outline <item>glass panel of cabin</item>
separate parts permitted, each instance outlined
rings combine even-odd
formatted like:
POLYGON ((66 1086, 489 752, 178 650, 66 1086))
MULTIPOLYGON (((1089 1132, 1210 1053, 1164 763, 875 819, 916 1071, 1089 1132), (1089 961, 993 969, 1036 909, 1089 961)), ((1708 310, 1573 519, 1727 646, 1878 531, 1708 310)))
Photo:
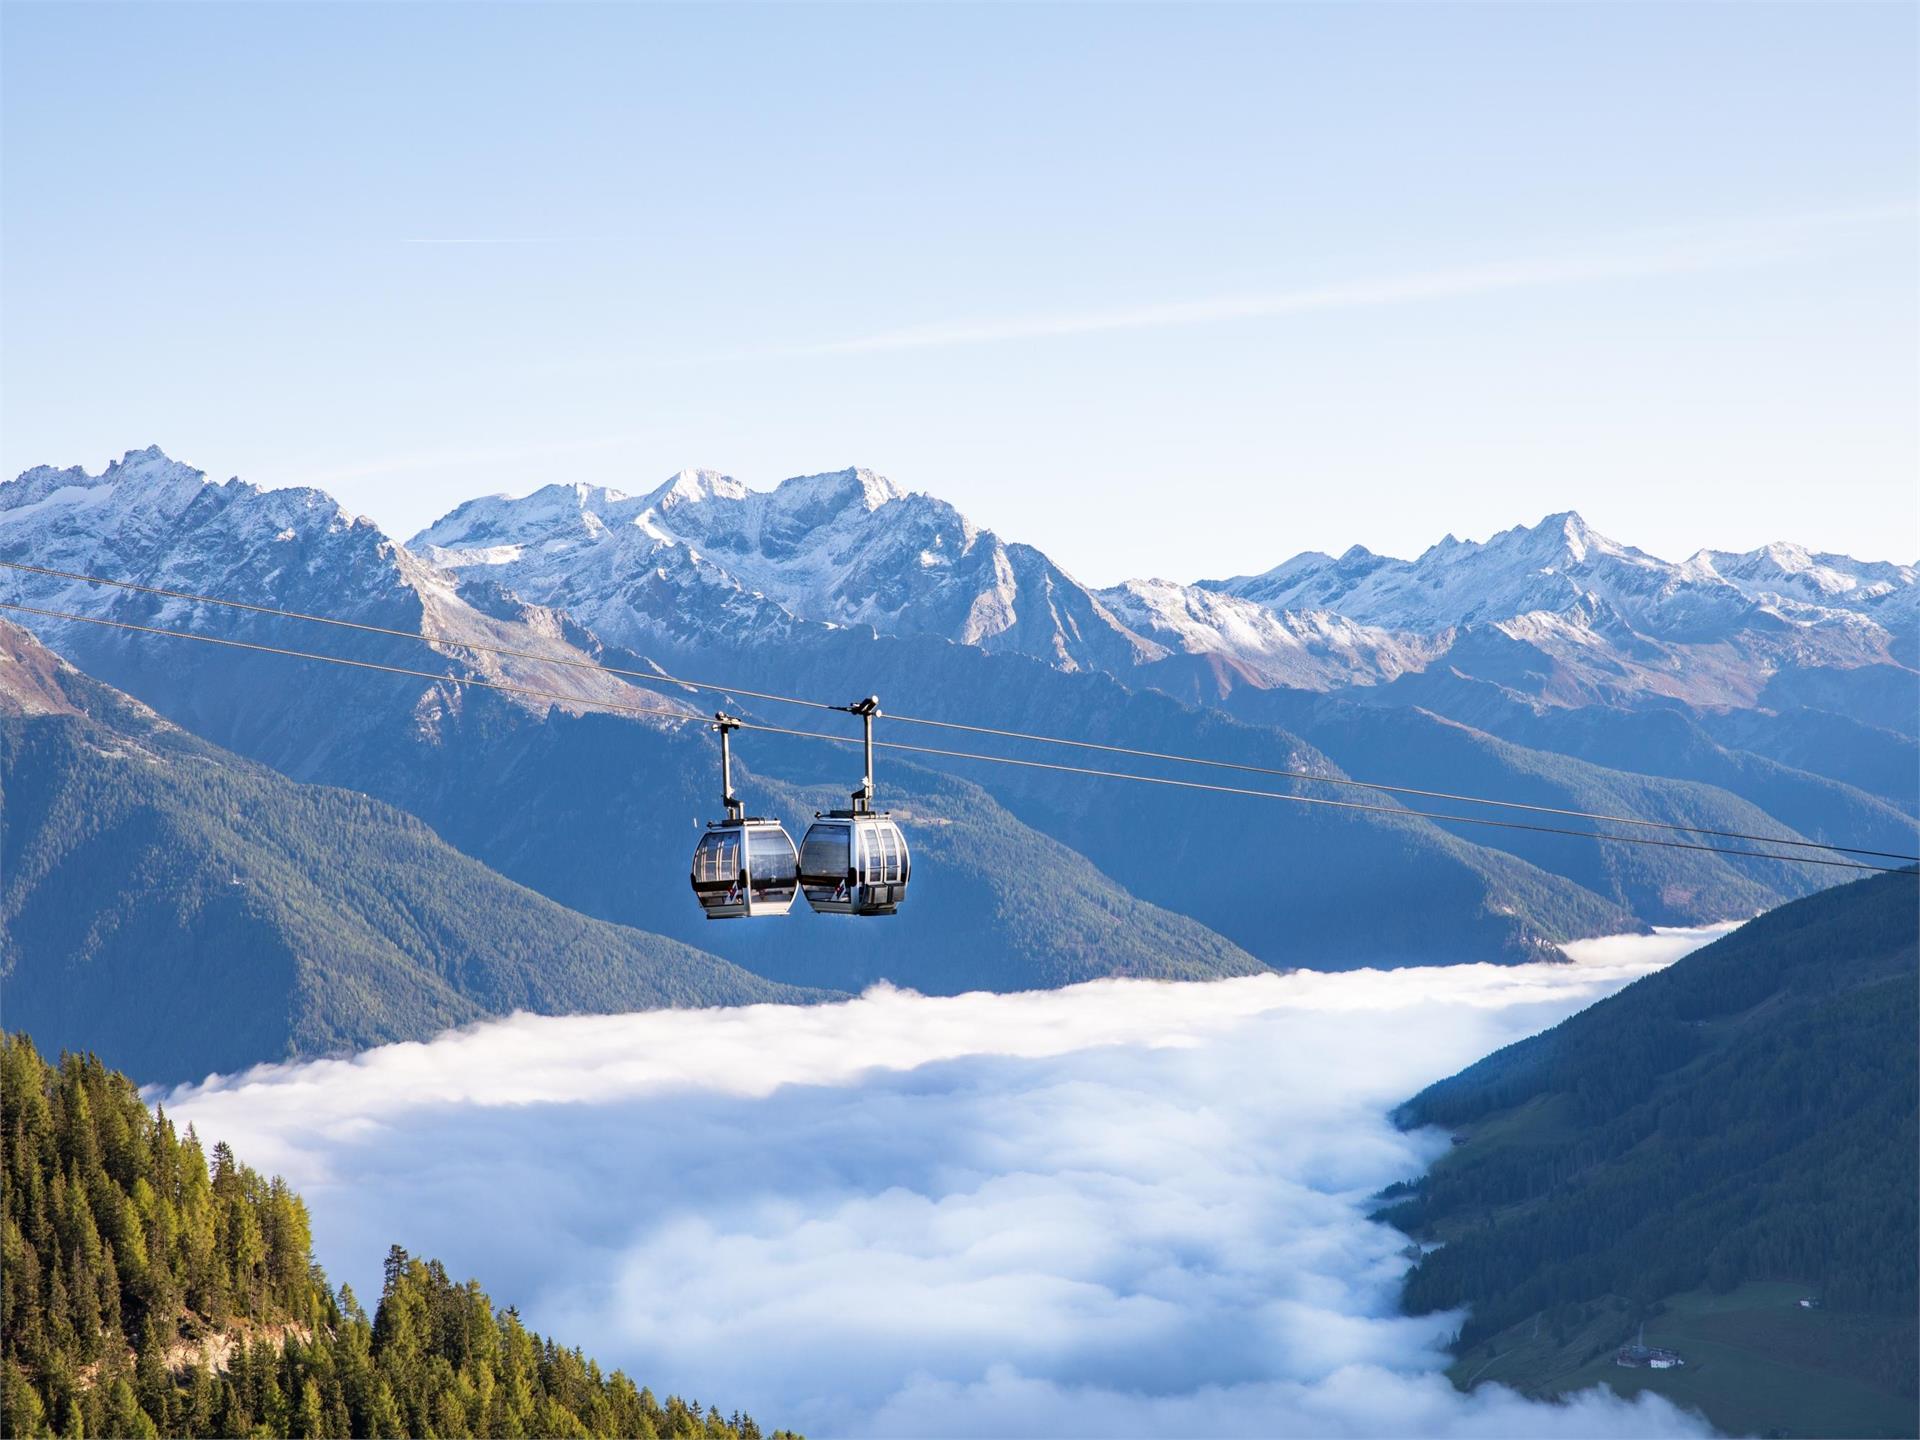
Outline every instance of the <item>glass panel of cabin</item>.
POLYGON ((709 831, 703 836, 696 849, 693 861, 693 879, 696 884, 715 884, 728 883, 737 878, 740 868, 740 834, 736 831, 709 831))

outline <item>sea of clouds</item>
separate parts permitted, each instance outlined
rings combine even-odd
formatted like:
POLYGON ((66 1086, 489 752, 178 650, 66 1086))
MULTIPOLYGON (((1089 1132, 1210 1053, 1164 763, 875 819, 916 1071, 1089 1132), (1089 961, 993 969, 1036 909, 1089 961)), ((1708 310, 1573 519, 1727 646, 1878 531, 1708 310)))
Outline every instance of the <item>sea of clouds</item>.
POLYGON ((1429 1164, 1447 1137, 1396 1132, 1386 1112, 1427 1083, 1558 1020, 1722 932, 1724 928, 1585 942, 1571 964, 1271 975, 1206 983, 1102 981, 1051 992, 930 998, 882 987, 845 1004, 558 1018, 521 1016, 341 1060, 263 1067, 159 1096, 175 1119, 292 1181, 310 1203, 320 1260, 371 1302, 388 1244, 440 1258, 541 1329, 650 1384, 815 1435, 1604 1436, 1710 1434, 1703 1423, 1650 1396, 1630 1404, 1598 1391, 1549 1407, 1491 1385, 1461 1396, 1441 1374, 1456 1317, 1399 1314, 1406 1237, 1366 1220, 1369 1195, 1429 1164))

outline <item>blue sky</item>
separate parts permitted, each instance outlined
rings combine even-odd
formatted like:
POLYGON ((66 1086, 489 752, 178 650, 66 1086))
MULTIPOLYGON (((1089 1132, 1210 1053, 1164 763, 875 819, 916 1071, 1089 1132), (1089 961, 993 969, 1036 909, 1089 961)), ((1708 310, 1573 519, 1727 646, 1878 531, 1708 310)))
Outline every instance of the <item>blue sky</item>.
POLYGON ((1787 538, 1880 559, 1918 554, 1915 10, 1907 5, 1294 5, 1263 7, 70 6, 5 5, 1 465, 88 464, 151 441, 219 476, 320 484, 404 536, 467 495, 577 478, 641 489, 683 465, 716 465, 754 484, 858 462, 935 493, 1092 581, 1257 571, 1305 547, 1415 552, 1448 531, 1472 538, 1570 506, 1606 532, 1666 555, 1787 538))

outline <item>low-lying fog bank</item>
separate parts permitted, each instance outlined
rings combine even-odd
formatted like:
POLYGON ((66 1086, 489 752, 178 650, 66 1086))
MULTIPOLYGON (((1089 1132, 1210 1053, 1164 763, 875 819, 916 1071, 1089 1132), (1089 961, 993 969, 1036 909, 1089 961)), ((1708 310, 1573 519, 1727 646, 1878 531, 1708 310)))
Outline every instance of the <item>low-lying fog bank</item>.
POLYGON ((389 1243, 443 1259, 457 1278, 473 1275, 536 1326, 663 1391, 717 1396, 810 1434, 1659 1435, 1705 1433, 1704 1426, 1652 1397, 1631 1406, 1602 1393, 1550 1408, 1491 1387, 1461 1397, 1441 1375, 1448 1317, 1406 1318, 1396 1310, 1404 1237, 1366 1220, 1367 1196, 1425 1167, 1446 1138, 1395 1133, 1385 1112, 1427 1083, 1555 1021, 1731 927, 1570 946, 1577 964, 1292 974, 1190 984, 1106 980, 1055 992, 929 998, 883 988, 841 1005, 508 1020, 344 1060, 262 1068, 161 1096, 173 1117, 295 1183, 310 1203, 322 1263, 371 1302, 389 1243))

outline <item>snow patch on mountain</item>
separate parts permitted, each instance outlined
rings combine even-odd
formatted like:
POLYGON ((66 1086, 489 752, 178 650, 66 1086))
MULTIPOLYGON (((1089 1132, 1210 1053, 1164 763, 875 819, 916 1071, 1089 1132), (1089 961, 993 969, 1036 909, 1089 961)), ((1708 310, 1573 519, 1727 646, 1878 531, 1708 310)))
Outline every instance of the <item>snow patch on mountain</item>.
POLYGON ((1097 593, 1110 611, 1135 633, 1162 646, 1166 654, 1209 655, 1230 658, 1264 683, 1316 689, 1348 684, 1374 684, 1426 665, 1438 647, 1428 639, 1361 624, 1328 610, 1275 612, 1250 600, 1158 579, 1130 581, 1097 593))

